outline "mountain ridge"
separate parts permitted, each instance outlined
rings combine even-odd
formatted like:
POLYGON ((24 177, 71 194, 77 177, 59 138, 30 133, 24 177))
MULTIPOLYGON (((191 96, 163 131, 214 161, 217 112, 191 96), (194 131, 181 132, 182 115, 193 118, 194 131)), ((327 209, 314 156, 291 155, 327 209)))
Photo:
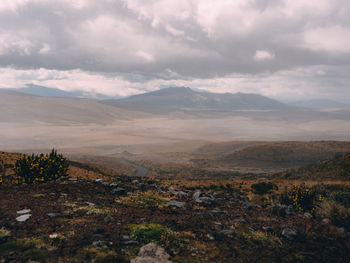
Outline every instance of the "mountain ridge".
POLYGON ((126 107, 132 105, 139 107, 143 105, 145 110, 150 107, 185 109, 212 110, 228 111, 239 110, 278 110, 291 108, 292 107, 278 101, 258 94, 248 93, 226 93, 222 94, 216 93, 198 92, 186 87, 171 87, 142 94, 135 95, 125 98, 114 100, 104 100, 101 102, 113 106, 126 107))

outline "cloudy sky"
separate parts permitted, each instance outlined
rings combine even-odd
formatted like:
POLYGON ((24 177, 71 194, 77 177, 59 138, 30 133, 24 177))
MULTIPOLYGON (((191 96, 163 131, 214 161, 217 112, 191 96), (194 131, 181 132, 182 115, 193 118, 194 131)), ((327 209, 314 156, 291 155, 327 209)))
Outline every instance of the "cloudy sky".
POLYGON ((326 98, 350 102, 350 0, 152 0, 0 0, 0 88, 18 88, 30 83, 67 90, 83 90, 125 96, 169 86, 184 86, 216 92, 239 92, 258 93, 275 98, 295 100, 314 98, 326 98))

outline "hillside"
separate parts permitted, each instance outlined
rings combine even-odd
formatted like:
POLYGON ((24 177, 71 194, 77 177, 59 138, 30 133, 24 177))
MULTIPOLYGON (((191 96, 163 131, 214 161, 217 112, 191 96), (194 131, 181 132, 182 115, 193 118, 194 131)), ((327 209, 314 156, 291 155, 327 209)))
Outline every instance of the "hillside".
POLYGON ((345 154, 340 154, 333 158, 321 161, 315 164, 305 166, 295 170, 291 170, 275 175, 278 178, 298 180, 350 180, 350 152, 345 154))
POLYGON ((260 95, 254 94, 237 93, 235 94, 228 93, 222 94, 201 92, 197 92, 187 87, 172 87, 129 97, 124 99, 114 100, 105 100, 104 103, 110 105, 129 108, 131 106, 141 109, 142 108, 155 111, 156 109, 165 108, 188 109, 215 110, 227 111, 238 110, 269 110, 286 109, 290 107, 273 99, 271 99, 260 95))
POLYGON ((207 151, 209 154, 207 159, 203 158, 202 160, 193 160, 197 163, 205 163, 210 166, 236 167, 267 168, 273 169, 298 167, 310 164, 333 157, 339 153, 350 153, 350 142, 334 141, 322 141, 300 142, 291 141, 289 142, 235 142, 211 144, 205 145, 198 149, 196 152, 203 152, 207 151))
POLYGON ((142 113, 129 112, 123 109, 102 104, 97 101, 89 99, 62 98, 50 97, 44 97, 25 94, 19 92, 4 90, 0 90, 0 122, 21 123, 38 122, 67 124, 72 123, 87 123, 106 124, 111 123, 117 120, 124 120, 146 116, 142 113))

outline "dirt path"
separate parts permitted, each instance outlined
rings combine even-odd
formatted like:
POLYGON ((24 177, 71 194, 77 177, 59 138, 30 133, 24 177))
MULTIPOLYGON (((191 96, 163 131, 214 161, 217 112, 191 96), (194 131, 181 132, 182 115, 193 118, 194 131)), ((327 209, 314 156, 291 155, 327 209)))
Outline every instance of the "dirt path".
POLYGON ((141 177, 146 177, 149 171, 147 168, 143 167, 131 162, 128 160, 123 158, 119 158, 118 160, 123 163, 127 165, 131 166, 136 169, 136 171, 134 175, 134 176, 141 177))

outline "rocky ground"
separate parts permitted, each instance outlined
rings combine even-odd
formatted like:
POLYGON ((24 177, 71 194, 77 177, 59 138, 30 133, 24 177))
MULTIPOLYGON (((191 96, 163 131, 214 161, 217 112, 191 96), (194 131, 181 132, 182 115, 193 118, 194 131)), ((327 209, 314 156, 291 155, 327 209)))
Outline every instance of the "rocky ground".
POLYGON ((314 216, 308 213, 295 212, 289 207, 277 204, 260 206, 253 202, 239 189, 229 185, 183 186, 146 178, 126 177, 119 176, 107 183, 101 179, 93 180, 76 179, 72 178, 38 185, 4 186, 0 189, 0 262, 183 262, 348 262, 350 254, 350 235, 345 228, 335 226, 327 219, 314 216))

